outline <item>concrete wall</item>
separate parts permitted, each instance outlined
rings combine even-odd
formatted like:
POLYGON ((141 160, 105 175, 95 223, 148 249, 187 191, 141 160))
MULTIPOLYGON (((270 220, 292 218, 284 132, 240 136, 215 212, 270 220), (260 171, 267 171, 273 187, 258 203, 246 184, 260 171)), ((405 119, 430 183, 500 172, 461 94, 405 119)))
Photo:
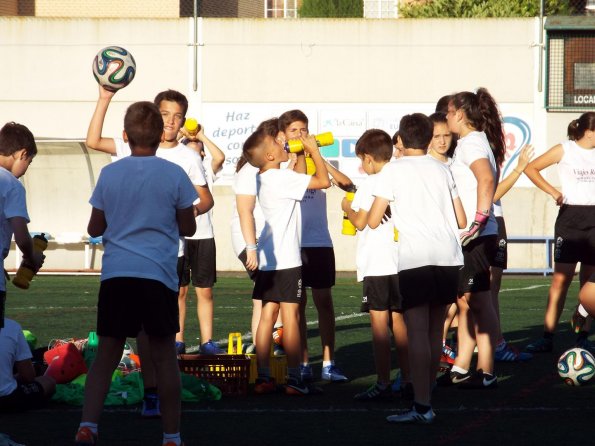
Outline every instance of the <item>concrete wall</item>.
MULTIPOLYGON (((530 110, 534 142, 540 152, 565 138, 567 123, 579 114, 547 114, 543 109, 543 98, 536 88, 537 50, 531 46, 539 32, 536 19, 487 20, 253 20, 201 19, 198 92, 192 91, 192 20, 188 19, 68 19, 0 18, 0 60, 13 62, 0 64, 0 123, 12 120, 27 124, 37 137, 83 138, 97 98, 97 86, 91 74, 91 62, 98 49, 115 43, 132 51, 137 63, 137 75, 132 84, 115 96, 104 124, 104 136, 120 135, 124 110, 132 101, 151 100, 158 91, 171 87, 189 95, 192 111, 200 113, 221 104, 261 103, 273 113, 289 104, 330 103, 356 108, 362 103, 382 105, 389 108, 394 104, 412 104, 417 108, 432 110, 437 99, 446 93, 486 86, 501 104, 530 110)), ((57 226, 55 231, 84 232, 88 215, 88 166, 82 161, 62 163, 62 157, 49 153, 36 160, 26 179, 34 230, 57 226), (49 210, 42 205, 50 186, 53 204, 49 210), (68 219, 60 215, 68 208, 68 219)), ((532 187, 515 187, 504 199, 509 235, 552 235, 556 207, 544 194, 532 187)), ((238 270, 240 266, 231 251, 228 225, 233 197, 229 187, 215 187, 215 222, 219 270, 238 270)), ((330 190, 328 195, 330 227, 337 253, 337 269, 352 270, 355 239, 340 236, 340 191, 330 190)), ((542 266, 543 249, 515 248, 511 254, 511 266, 542 266)), ((55 261, 48 256, 47 267, 60 268, 81 261, 79 252, 56 255, 55 261)), ((75 157, 86 158, 81 150, 75 157)))

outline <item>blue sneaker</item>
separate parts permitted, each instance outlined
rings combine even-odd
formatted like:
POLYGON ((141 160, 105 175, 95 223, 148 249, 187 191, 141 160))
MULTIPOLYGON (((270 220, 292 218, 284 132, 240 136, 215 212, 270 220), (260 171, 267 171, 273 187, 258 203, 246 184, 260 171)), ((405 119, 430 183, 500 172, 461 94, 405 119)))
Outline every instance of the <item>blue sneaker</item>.
POLYGON ((312 382, 313 380, 313 374, 311 365, 305 365, 301 364, 300 367, 300 372, 301 380, 305 382, 312 382))
POLYGON ((495 362, 521 362, 530 360, 534 356, 528 352, 521 352, 514 347, 507 343, 503 347, 499 348, 496 348, 495 355, 495 362))
POLYGON ((157 394, 150 393, 145 395, 142 403, 141 414, 142 418, 157 418, 161 416, 160 409, 159 399, 157 394))
POLYGON ((322 368, 321 377, 322 380, 333 382, 346 382, 349 380, 338 367, 334 365, 330 365, 322 368))
POLYGON ((284 350, 281 345, 275 344, 273 346, 273 356, 285 356, 286 354, 284 350))
POLYGON ((219 347, 216 343, 211 340, 208 341, 200 346, 200 354, 205 355, 216 355, 225 354, 226 352, 220 348, 219 347))
POLYGON ((176 341, 175 344, 176 351, 178 355, 185 354, 186 352, 186 347, 184 342, 176 341))

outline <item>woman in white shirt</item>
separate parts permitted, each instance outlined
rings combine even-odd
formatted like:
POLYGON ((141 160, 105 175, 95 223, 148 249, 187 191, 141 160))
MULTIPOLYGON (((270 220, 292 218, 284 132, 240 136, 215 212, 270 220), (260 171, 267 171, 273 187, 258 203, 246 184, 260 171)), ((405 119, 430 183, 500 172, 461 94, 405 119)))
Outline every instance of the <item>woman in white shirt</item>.
MULTIPOLYGON (((595 112, 587 112, 571 122, 568 128, 569 140, 556 145, 529 164, 525 172, 534 184, 552 197, 560 208, 555 225, 554 272, 549 292, 545 316, 543 337, 528 345, 526 350, 530 352, 551 352, 553 348, 553 335, 563 309, 568 289, 572 281, 578 261, 581 263, 579 278, 582 287, 595 271, 595 112), (553 186, 539 172, 554 164, 558 164, 558 171, 561 183, 561 190, 553 186)), ((579 326, 574 331, 579 331, 576 345, 595 353, 595 347, 587 339, 588 331, 579 326)))

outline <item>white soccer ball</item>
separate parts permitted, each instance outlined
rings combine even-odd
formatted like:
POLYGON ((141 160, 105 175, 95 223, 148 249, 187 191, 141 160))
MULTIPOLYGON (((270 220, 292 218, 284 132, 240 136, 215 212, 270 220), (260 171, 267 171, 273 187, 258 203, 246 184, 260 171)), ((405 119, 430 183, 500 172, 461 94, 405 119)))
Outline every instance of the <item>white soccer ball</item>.
POLYGON ((98 52, 93 61, 92 68, 93 74, 98 83, 106 89, 113 92, 125 87, 134 79, 136 71, 136 64, 132 54, 122 47, 116 46, 111 46, 102 49, 98 52))
POLYGON ((577 386, 585 384, 595 376, 595 357, 587 350, 580 348, 571 348, 563 353, 559 359, 557 366, 559 375, 567 385, 573 386, 577 386))

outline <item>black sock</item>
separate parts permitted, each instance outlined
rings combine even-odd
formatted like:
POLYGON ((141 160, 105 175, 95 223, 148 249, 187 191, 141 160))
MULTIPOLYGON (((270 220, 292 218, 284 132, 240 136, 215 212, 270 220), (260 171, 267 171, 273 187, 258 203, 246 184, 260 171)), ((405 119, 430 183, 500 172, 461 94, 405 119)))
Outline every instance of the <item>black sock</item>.
POLYGON ((544 339, 548 339, 553 340, 554 334, 554 333, 544 331, 543 336, 544 339))
POLYGON ((431 406, 423 405, 419 403, 415 402, 414 403, 414 407, 417 412, 423 415, 424 414, 425 414, 431 410, 431 406))
POLYGON ((146 396, 152 394, 152 395, 156 395, 157 393, 157 387, 145 387, 144 390, 144 395, 146 396))
POLYGON ((583 330, 579 332, 577 336, 577 342, 583 341, 587 339, 589 335, 589 332, 583 330))

